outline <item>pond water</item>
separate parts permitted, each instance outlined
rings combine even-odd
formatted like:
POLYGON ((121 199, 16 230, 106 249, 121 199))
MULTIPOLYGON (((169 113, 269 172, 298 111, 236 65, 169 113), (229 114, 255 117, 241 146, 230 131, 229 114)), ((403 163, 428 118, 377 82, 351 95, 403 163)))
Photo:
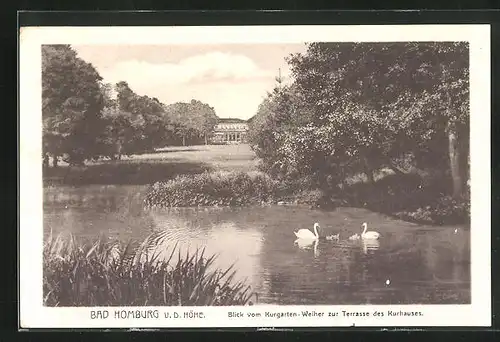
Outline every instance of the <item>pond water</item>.
POLYGON ((238 280, 245 277, 257 295, 257 303, 286 305, 319 304, 470 304, 470 232, 468 227, 427 227, 396 220, 360 208, 341 208, 329 212, 289 206, 250 207, 244 208, 193 208, 145 211, 142 207, 142 198, 145 186, 86 186, 82 187, 53 187, 44 189, 44 232, 71 232, 77 236, 94 237, 101 233, 125 241, 145 238, 153 230, 167 230, 173 245, 176 241, 183 250, 205 247, 207 254, 218 253, 217 266, 226 267, 235 263, 238 280), (295 243, 294 231, 303 228, 312 229, 315 221, 321 225, 320 237, 340 233, 340 241, 321 239, 314 244, 295 243), (362 222, 368 222, 369 229, 378 231, 383 236, 375 243, 347 240, 350 235, 361 232, 362 222))

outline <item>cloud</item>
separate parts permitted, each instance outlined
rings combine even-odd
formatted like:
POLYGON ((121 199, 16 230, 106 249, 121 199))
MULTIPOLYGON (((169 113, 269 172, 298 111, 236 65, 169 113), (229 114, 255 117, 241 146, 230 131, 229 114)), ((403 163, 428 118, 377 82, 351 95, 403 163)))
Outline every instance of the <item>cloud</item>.
POLYGON ((281 68, 282 76, 286 79, 289 73, 288 66, 281 64, 273 63, 266 68, 261 67, 262 63, 258 64, 255 59, 240 53, 213 51, 201 53, 180 59, 176 62, 162 62, 141 60, 136 58, 127 58, 123 55, 121 60, 115 57, 115 63, 99 63, 103 60, 102 53, 90 52, 86 58, 94 63, 105 82, 114 83, 125 80, 136 94, 155 97, 166 104, 182 101, 187 102, 194 98, 204 102, 214 107, 219 117, 234 117, 247 119, 255 114, 258 106, 268 91, 271 91, 276 83, 277 69, 281 68))
POLYGON ((117 82, 123 80, 127 81, 132 88, 141 88, 145 86, 159 85, 168 86, 195 83, 226 82, 230 81, 239 82, 244 82, 273 77, 272 73, 258 67, 254 61, 246 56, 240 55, 217 52, 211 52, 202 55, 198 55, 186 58, 177 63, 152 63, 144 61, 132 60, 126 60, 118 63, 111 67, 100 70, 101 75, 110 82, 117 82))
POLYGON ((188 102, 192 99, 196 99, 201 101, 207 103, 215 109, 217 115, 221 117, 231 117, 247 119, 254 115, 266 92, 273 85, 272 80, 267 83, 260 81, 236 83, 232 82, 219 82, 210 86, 199 84, 186 84, 175 87, 152 87, 144 90, 148 95, 156 97, 165 103, 172 103, 180 101, 184 102, 188 102))

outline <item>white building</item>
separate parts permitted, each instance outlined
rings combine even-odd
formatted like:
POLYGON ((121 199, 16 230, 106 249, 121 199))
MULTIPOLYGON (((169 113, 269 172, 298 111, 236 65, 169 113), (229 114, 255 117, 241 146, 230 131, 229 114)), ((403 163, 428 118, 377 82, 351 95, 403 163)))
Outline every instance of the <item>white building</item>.
POLYGON ((224 144, 237 144, 246 142, 246 136, 248 129, 248 125, 247 121, 241 119, 225 118, 220 118, 218 123, 215 128, 212 140, 215 143, 224 144))

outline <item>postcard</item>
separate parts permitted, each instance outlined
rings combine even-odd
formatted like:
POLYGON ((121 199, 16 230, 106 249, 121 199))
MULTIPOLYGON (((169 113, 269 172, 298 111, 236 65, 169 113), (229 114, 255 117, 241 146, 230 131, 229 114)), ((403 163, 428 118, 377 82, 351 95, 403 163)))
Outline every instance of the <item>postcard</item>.
POLYGON ((20 126, 20 328, 101 328, 360 327, 491 326, 490 231, 490 25, 435 25, 404 25, 85 27, 21 27, 19 36, 20 126))

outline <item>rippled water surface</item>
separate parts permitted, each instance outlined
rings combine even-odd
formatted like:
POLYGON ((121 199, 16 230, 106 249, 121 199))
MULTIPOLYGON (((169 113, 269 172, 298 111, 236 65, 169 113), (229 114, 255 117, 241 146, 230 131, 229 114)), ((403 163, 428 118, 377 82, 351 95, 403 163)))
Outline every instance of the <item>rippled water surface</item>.
POLYGON ((142 209, 142 186, 86 186, 77 188, 67 187, 45 188, 44 218, 45 232, 71 232, 77 235, 91 237, 102 233, 125 241, 144 238, 153 230, 166 229, 173 245, 177 241, 182 249, 206 248, 206 253, 218 253, 218 266, 225 267, 234 263, 238 272, 237 277, 247 278, 258 295, 258 303, 275 304, 453 304, 470 303, 470 237, 468 227, 426 227, 391 219, 376 213, 356 208, 341 208, 331 212, 284 206, 215 209, 195 208, 146 211, 142 209), (295 243, 293 231, 302 228, 312 229, 314 221, 321 224, 320 236, 340 233, 340 241, 321 240, 317 243, 295 243), (382 236, 378 242, 347 241, 348 236, 361 232, 361 224, 366 221, 370 230, 377 230, 382 236))

